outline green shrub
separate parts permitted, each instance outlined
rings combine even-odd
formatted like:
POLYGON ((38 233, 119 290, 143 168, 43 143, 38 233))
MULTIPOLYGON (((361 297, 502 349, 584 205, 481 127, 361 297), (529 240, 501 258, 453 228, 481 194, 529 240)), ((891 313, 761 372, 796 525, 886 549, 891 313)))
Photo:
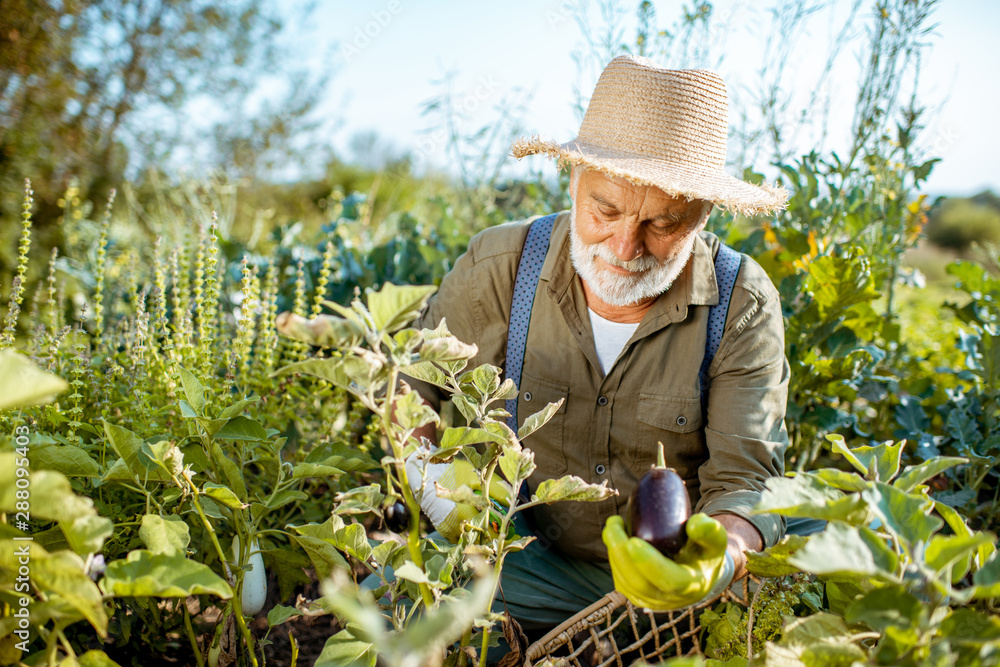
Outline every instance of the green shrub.
POLYGON ((925 231, 929 240, 937 245, 958 250, 966 250, 973 244, 1000 243, 1000 210, 985 204, 976 203, 968 199, 948 198, 931 212, 925 231))

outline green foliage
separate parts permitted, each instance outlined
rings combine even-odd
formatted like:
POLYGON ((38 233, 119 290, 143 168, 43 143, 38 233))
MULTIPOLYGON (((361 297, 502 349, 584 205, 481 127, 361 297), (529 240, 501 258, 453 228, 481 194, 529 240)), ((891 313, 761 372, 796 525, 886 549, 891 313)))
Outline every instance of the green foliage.
MULTIPOLYGON (((296 154, 291 140, 316 124, 308 117, 325 86, 325 76, 310 74, 292 59, 298 47, 286 43, 281 31, 296 17, 288 11, 275 11, 259 0, 207 4, 190 0, 158 0, 140 6, 121 0, 57 3, 16 0, 4 3, 0 65, 0 106, 5 110, 0 129, 0 219, 11 220, 16 216, 16 194, 25 175, 32 175, 39 182, 40 221, 46 229, 61 215, 57 201, 72 177, 78 178, 79 197, 93 209, 100 207, 111 185, 148 167, 191 167, 194 161, 232 173, 254 174, 296 154), (207 99, 220 109, 243 109, 242 113, 205 117, 200 132, 192 133, 186 123, 162 122, 162 117, 192 117, 184 105, 207 99), (287 91, 268 91, 267 100, 256 113, 245 111, 270 75, 290 82, 287 91)), ((0 259, 9 259, 5 246, 0 259)))
POLYGON ((349 307, 326 302, 337 314, 308 319, 286 312, 278 319, 279 330, 312 345, 321 344, 337 348, 333 356, 287 365, 275 374, 299 373, 320 378, 353 395, 375 415, 387 447, 381 463, 387 490, 358 487, 339 496, 335 515, 322 524, 313 523, 294 528, 321 578, 334 574, 343 551, 379 580, 375 595, 392 603, 377 602, 344 577, 332 576, 320 604, 337 615, 344 629, 328 640, 318 665, 349 659, 373 666, 377 657, 391 664, 417 665, 457 658, 471 642, 473 627, 479 628, 482 656, 489 645, 490 629, 502 616, 490 612, 505 557, 535 539, 514 534, 512 520, 516 513, 532 506, 568 500, 597 502, 614 494, 605 481, 596 486, 572 476, 542 482, 528 501, 522 501, 517 493, 534 469, 533 454, 521 446, 520 438, 545 424, 558 406, 551 405, 527 419, 520 433, 513 433, 504 420, 509 414, 493 405, 517 394, 512 380, 501 381, 501 369, 488 365, 465 370, 478 349, 455 339, 443 324, 434 330, 408 328, 431 296, 434 287, 398 287, 388 283, 380 290, 367 292, 367 304, 356 298, 349 307), (478 478, 475 492, 468 484, 451 491, 439 487, 438 495, 472 507, 471 515, 460 526, 456 545, 428 540, 420 526, 420 499, 425 483, 410 477, 427 474, 426 464, 458 458, 468 461, 478 478), (450 394, 466 424, 446 428, 434 453, 418 450, 417 430, 442 420, 404 381, 403 373, 435 383, 450 394), (340 515, 381 514, 382 497, 401 498, 410 511, 405 548, 394 541, 374 541, 360 523, 346 524, 340 515), (491 492, 505 482, 512 488, 509 494, 491 492), (414 611, 403 616, 398 612, 405 603, 414 611))
POLYGON ((960 250, 966 250, 973 244, 1000 243, 1000 208, 994 207, 984 204, 978 204, 969 199, 949 198, 938 204, 931 210, 926 230, 928 240, 940 246, 960 250))
MULTIPOLYGON (((838 436, 829 436, 835 454, 842 455, 856 472, 845 475, 838 469, 817 469, 770 481, 756 511, 829 520, 826 530, 806 538, 791 536, 749 563, 750 572, 773 573, 788 567, 814 576, 825 588, 825 600, 819 612, 799 619, 786 617, 779 640, 764 645, 759 664, 787 664, 782 660, 793 660, 795 664, 887 664, 906 665, 943 664, 994 665, 1000 642, 1000 616, 995 615, 996 589, 992 578, 998 559, 995 534, 972 530, 958 513, 929 495, 926 480, 968 462, 960 458, 932 458, 918 465, 901 467, 902 443, 850 447, 838 436)), ((709 642, 725 646, 729 626, 723 626, 709 642)))

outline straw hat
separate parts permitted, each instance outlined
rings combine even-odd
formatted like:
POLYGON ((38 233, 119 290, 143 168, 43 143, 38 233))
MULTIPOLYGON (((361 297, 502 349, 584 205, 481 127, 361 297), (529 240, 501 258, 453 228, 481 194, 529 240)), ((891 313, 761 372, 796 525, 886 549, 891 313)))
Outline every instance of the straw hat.
POLYGON ((718 73, 706 70, 668 70, 643 57, 623 55, 612 60, 599 77, 576 140, 561 144, 535 136, 515 141, 510 154, 519 159, 528 155, 543 153, 558 159, 559 165, 580 164, 640 185, 654 186, 671 195, 707 200, 725 209, 749 215, 783 209, 789 196, 782 187, 754 186, 724 172, 728 129, 726 88, 718 73))

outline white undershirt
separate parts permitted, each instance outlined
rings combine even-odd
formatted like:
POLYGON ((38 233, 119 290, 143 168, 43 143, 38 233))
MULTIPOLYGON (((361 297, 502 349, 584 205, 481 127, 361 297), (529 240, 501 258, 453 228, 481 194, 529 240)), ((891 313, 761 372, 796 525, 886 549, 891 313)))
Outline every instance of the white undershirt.
POLYGON ((603 318, 592 310, 588 308, 596 348, 602 371, 605 375, 615 361, 634 332, 638 327, 640 323, 624 323, 614 322, 603 318))

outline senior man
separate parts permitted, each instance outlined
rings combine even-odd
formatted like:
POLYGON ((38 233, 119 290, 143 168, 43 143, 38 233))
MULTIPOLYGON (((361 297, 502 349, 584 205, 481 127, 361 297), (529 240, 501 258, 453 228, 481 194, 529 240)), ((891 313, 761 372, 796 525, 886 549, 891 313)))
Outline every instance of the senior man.
MULTIPOLYGON (((745 573, 745 552, 774 544, 785 530, 779 516, 751 514, 768 478, 782 475, 787 438, 783 422, 788 379, 781 311, 777 293, 765 272, 751 258, 722 247, 716 236, 703 231, 713 205, 751 215, 784 207, 788 195, 782 190, 748 184, 724 173, 727 126, 726 90, 720 76, 704 70, 669 71, 644 58, 621 55, 609 64, 599 79, 577 138, 563 145, 535 138, 516 142, 511 150, 517 158, 542 152, 572 166, 569 212, 488 228, 473 239, 420 318, 418 326, 433 328, 445 317, 452 334, 480 348, 470 367, 491 362, 518 379, 519 396, 511 407, 521 421, 550 402, 565 399, 556 416, 524 443, 534 451, 537 468, 529 484, 571 473, 596 484, 606 480, 620 495, 599 503, 563 503, 535 508, 530 518, 536 543, 506 561, 501 587, 506 608, 528 629, 555 625, 613 588, 601 531, 610 517, 621 513, 639 478, 656 462, 658 441, 664 443, 666 461, 684 480, 695 511, 709 515, 725 528, 723 543, 711 556, 711 568, 687 561, 697 578, 692 602, 745 573), (524 265, 533 252, 537 279, 524 265), (719 567, 725 550, 728 570, 719 567)), ((423 505, 436 525, 454 529, 455 506, 440 501, 426 485, 423 505)), ((414 387, 436 408, 442 399, 433 387, 413 380, 414 387)))

